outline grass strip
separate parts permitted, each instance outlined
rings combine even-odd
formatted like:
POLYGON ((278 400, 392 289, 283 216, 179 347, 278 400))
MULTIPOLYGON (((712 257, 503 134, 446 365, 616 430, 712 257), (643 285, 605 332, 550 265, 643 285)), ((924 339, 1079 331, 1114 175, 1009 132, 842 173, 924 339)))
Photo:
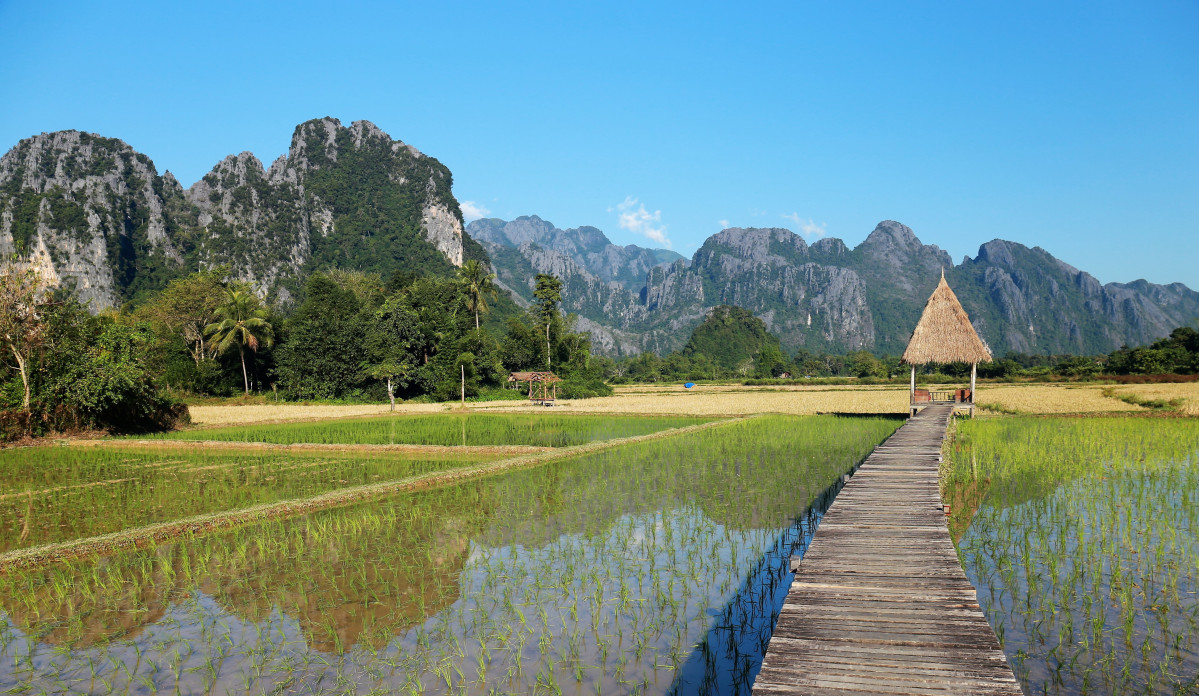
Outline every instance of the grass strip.
POLYGON ((486 463, 338 490, 308 498, 279 501, 237 510, 205 514, 87 538, 11 551, 0 555, 0 573, 29 569, 93 555, 102 555, 133 548, 141 548, 158 542, 183 536, 203 534, 264 520, 300 515, 397 493, 443 486, 508 471, 533 467, 553 461, 625 445, 676 436, 743 421, 747 418, 732 418, 623 438, 558 448, 486 463))
POLYGON ((119 449, 131 448, 176 449, 191 451, 200 449, 271 451, 315 451, 383 453, 427 454, 432 456, 458 454, 465 452, 489 454, 503 454, 522 455, 557 450, 562 448, 531 445, 442 445, 302 443, 284 444, 260 442, 243 442, 219 440, 167 440, 72 439, 61 441, 61 445, 72 447, 95 447, 119 449))
POLYGON ((1180 398, 1168 400, 1143 398, 1136 394, 1127 392, 1118 392, 1112 387, 1102 389, 1102 393, 1104 397, 1114 398, 1129 404, 1155 410, 1161 410, 1176 411, 1180 409, 1185 402, 1185 399, 1180 398))

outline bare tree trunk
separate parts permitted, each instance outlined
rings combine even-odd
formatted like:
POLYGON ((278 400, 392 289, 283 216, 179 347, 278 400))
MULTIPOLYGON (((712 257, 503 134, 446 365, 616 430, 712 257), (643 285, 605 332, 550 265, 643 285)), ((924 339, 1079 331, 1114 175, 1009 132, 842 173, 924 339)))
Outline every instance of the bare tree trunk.
POLYGON ((23 409, 28 414, 31 410, 31 389, 28 375, 26 362, 24 358, 16 348, 15 345, 10 344, 11 349, 17 362, 20 374, 22 379, 24 391, 23 402, 23 409))
POLYGON ((550 326, 547 320, 546 327, 547 353, 546 357, 547 359, 547 371, 551 366, 551 362, 550 353, 551 349, 550 342, 550 326))
POLYGON ((479 318, 479 314, 478 310, 475 310, 476 328, 477 332, 479 330, 480 326, 479 318))
POLYGON ((395 405, 394 388, 392 378, 388 376, 387 381, 387 390, 390 402, 390 409, 393 413, 395 410, 395 405))
POLYGON ((239 345, 239 355, 241 359, 241 364, 243 372, 243 376, 245 388, 245 394, 248 398, 249 394, 248 375, 245 364, 244 355, 244 348, 239 345))

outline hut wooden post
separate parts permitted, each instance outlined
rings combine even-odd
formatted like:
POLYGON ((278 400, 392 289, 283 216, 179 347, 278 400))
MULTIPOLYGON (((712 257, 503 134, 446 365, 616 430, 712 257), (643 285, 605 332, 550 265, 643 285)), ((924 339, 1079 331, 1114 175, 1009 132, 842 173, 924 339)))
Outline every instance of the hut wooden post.
POLYGON ((910 392, 910 404, 914 403, 915 383, 916 385, 915 374, 916 370, 915 365, 911 365, 910 392))
POLYGON ((972 363, 970 389, 970 415, 973 416, 974 410, 974 405, 976 401, 975 396, 976 379, 977 369, 977 362, 972 363))

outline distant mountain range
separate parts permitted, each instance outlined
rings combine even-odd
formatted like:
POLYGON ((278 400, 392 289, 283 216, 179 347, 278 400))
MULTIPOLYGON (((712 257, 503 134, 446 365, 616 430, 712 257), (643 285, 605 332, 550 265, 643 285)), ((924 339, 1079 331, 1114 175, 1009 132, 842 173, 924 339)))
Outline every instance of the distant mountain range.
POLYGON ((900 354, 942 270, 980 333, 998 356, 1010 350, 1031 353, 1103 353, 1122 346, 1147 343, 1199 318, 1199 294, 1181 284, 1159 285, 1146 282, 1100 284, 1094 277, 1054 258, 1045 250, 1002 240, 982 244, 976 257, 955 265, 947 253, 935 246, 922 244, 909 227, 893 221, 882 222, 853 250, 834 237, 807 244, 803 238, 786 229, 728 228, 708 238, 691 260, 667 257, 662 250, 613 246, 597 229, 561 230, 535 216, 507 222, 491 219, 470 222, 466 232, 480 241, 491 257, 501 281, 527 300, 531 295, 531 278, 540 271, 564 278, 563 304, 581 317, 598 345, 611 354, 675 350, 684 344, 690 331, 713 306, 728 304, 752 310, 789 349, 845 351, 863 348, 881 353, 900 354), (640 286, 631 282, 629 269, 653 262, 640 286))
POLYGON ((77 131, 46 133, 23 140, 0 158, 0 254, 20 256, 76 290, 94 310, 139 300, 186 272, 223 265, 280 305, 291 304, 311 272, 336 267, 389 274, 400 270, 446 276, 470 257, 489 262, 517 302, 530 302, 535 273, 551 273, 563 279, 563 304, 592 335, 597 350, 612 355, 677 350, 714 305, 738 305, 759 316, 788 349, 900 353, 942 269, 992 351, 1098 353, 1150 342, 1199 317, 1199 294, 1180 284, 1104 284, 1039 249, 996 239, 957 266, 939 247, 922 244, 907 226, 884 221, 855 249, 832 237, 810 244, 786 229, 726 229, 708 238, 690 261, 668 250, 614 245, 594 226, 563 230, 537 217, 477 220, 464 227, 449 168, 362 120, 345 127, 333 118, 304 122, 294 129, 289 152, 266 168, 251 152, 228 156, 186 191, 173 176, 122 141, 77 131))

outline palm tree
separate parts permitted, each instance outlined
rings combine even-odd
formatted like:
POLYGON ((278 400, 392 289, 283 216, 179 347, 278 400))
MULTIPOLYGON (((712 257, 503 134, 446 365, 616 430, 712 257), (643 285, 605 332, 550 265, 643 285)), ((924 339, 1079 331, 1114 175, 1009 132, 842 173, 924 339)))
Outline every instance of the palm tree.
POLYGON ((260 306, 259 298, 247 288, 228 288, 222 305, 214 311, 218 321, 205 327, 204 333, 210 336, 215 352, 222 355, 237 347, 241 363, 246 396, 249 396, 248 377, 245 362, 244 351, 247 347, 256 352, 260 346, 270 347, 273 343, 273 326, 266 320, 267 310, 260 306))
POLYGON ((480 325, 479 318, 480 311, 486 312, 488 310, 487 297, 495 298, 497 293, 493 282, 496 277, 495 274, 488 273, 487 267, 475 258, 465 262, 458 270, 458 278, 466 295, 468 309, 474 312, 476 321, 476 327, 477 331, 480 325))

